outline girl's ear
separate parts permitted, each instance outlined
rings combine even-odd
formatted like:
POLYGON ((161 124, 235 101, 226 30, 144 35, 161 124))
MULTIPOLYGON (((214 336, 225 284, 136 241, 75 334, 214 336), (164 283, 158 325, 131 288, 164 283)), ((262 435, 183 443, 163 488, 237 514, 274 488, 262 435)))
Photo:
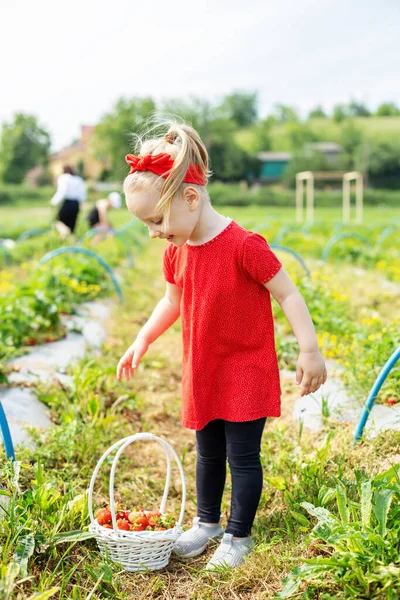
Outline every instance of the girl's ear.
POLYGON ((190 210, 195 210, 199 204, 200 200, 200 196, 198 192, 194 187, 189 186, 184 189, 183 193, 183 197, 185 201, 188 205, 190 210))

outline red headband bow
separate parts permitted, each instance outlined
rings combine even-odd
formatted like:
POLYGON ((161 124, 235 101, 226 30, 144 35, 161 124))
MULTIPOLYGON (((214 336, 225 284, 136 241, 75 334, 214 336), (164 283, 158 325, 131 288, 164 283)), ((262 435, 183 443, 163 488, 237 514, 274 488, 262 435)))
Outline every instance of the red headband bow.
MULTIPOLYGON (((166 179, 169 175, 174 163, 169 154, 165 153, 159 153, 161 154, 153 155, 136 156, 130 154, 125 157, 126 162, 130 165, 131 168, 129 174, 135 173, 137 171, 150 171, 166 179)), ((205 179, 200 167, 197 165, 189 165, 186 173, 183 182, 196 184, 199 185, 205 185, 205 179)))

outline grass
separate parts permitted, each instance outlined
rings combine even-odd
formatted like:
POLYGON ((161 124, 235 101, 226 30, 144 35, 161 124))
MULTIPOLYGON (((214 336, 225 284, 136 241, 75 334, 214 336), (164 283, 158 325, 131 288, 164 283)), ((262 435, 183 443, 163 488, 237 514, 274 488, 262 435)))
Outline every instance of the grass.
MULTIPOLYGON (((30 208, 29 205, 22 207, 14 207, 10 206, 0 208, 0 223, 5 232, 10 228, 24 229, 48 226, 55 217, 56 210, 48 206, 34 207, 30 208)), ((293 191, 293 207, 262 207, 258 206, 238 207, 217 207, 216 209, 221 213, 236 219, 240 222, 248 220, 257 220, 261 223, 271 221, 278 221, 284 224, 294 223, 295 218, 295 200, 293 191)), ((368 224, 389 223, 393 220, 400 218, 400 207, 364 206, 364 222, 368 224)), ((338 200, 338 208, 315 207, 315 223, 339 223, 342 219, 342 213, 341 200, 338 200)), ((111 211, 110 218, 115 227, 128 223, 133 216, 124 208, 119 211, 111 211)), ((86 225, 84 216, 90 211, 90 206, 83 208, 80 218, 80 226, 82 231, 86 229, 86 225)))
MULTIPOLYGON (((292 409, 298 393, 291 376, 283 378, 282 417, 268 420, 262 442, 262 460, 264 471, 264 487, 253 531, 257 546, 244 565, 233 571, 221 571, 213 574, 202 571, 215 546, 196 559, 184 562, 173 557, 167 568, 160 572, 126 573, 100 556, 93 540, 71 543, 54 543, 58 525, 60 532, 86 527, 88 520, 84 497, 95 464, 104 450, 121 437, 140 431, 150 431, 170 441, 184 464, 188 493, 184 525, 189 527, 196 512, 195 475, 196 452, 194 432, 181 427, 179 420, 180 408, 181 331, 179 320, 149 348, 132 382, 116 382, 114 374, 117 361, 135 336, 164 292, 161 262, 164 243, 157 240, 136 256, 134 271, 124 266, 120 269, 127 301, 122 309, 117 306, 108 327, 108 334, 101 356, 87 357, 69 371, 76 385, 71 389, 53 384, 39 384, 36 390, 40 399, 50 407, 55 426, 51 431, 35 435, 37 448, 20 450, 20 495, 15 491, 17 506, 14 524, 2 524, 0 559, 4 569, 12 560, 17 537, 31 528, 46 539, 30 558, 26 577, 17 577, 13 595, 18 600, 57 587, 54 597, 65 599, 101 598, 183 600, 267 600, 279 591, 284 577, 303 559, 326 555, 330 550, 311 536, 311 530, 315 522, 301 507, 302 502, 320 503, 322 490, 328 499, 325 506, 338 516, 335 496, 330 493, 340 479, 352 503, 357 501, 357 484, 387 470, 400 459, 400 432, 391 431, 352 447, 353 425, 346 423, 337 424, 325 411, 325 428, 315 434, 292 420, 292 409)), ((162 496, 165 477, 164 458, 160 451, 143 442, 129 448, 117 474, 116 497, 127 505, 140 504, 156 508, 162 496)), ((353 309, 366 314, 373 310, 389 319, 400 317, 399 299, 393 294, 380 300, 380 276, 371 270, 365 280, 355 278, 354 268, 348 265, 329 264, 323 273, 335 277, 335 283, 345 289, 353 286, 350 301, 353 309)), ((345 591, 340 581, 328 577, 320 588, 302 585, 298 597, 323 600, 360 597, 345 591)), ((220 211, 242 222, 252 218, 264 222, 265 214, 290 221, 293 210, 251 208, 247 209, 229 208, 220 211)), ((167 512, 179 513, 181 487, 178 474, 174 472, 167 512)), ((370 224, 393 218, 394 211, 383 212, 372 208, 367 211, 370 224)), ((229 473, 222 508, 224 526, 230 512, 231 482, 229 473)), ((96 503, 107 501, 107 475, 105 471, 96 490, 96 503)), ((125 210, 112 216, 118 226, 131 217, 125 210)), ((321 210, 325 220, 339 219, 339 211, 321 210)), ((390 598, 386 594, 371 587, 369 598, 390 598)), ((7 480, 5 463, 0 462, 0 475, 7 480)), ((12 218, 23 219, 27 215, 15 211, 12 218)), ((318 263, 311 259, 312 269, 318 263)))

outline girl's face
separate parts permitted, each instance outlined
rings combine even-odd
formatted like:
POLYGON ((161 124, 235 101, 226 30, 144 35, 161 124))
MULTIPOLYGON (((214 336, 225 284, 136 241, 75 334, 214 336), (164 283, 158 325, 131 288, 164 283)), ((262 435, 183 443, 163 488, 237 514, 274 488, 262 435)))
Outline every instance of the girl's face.
POLYGON ((132 194, 126 193, 126 201, 128 209, 133 215, 144 223, 148 227, 150 238, 156 238, 165 239, 177 246, 182 246, 191 236, 198 222, 200 211, 200 198, 196 188, 188 187, 184 189, 183 193, 177 196, 172 203, 168 228, 165 227, 165 222, 162 214, 157 214, 155 208, 160 198, 159 191, 154 189, 150 190, 136 192, 132 194))

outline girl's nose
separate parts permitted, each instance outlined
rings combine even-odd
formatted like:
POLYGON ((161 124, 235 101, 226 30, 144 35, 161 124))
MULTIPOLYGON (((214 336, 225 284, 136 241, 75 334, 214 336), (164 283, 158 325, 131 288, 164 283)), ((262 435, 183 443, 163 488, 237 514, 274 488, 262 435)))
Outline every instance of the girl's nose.
POLYGON ((159 237, 159 232, 155 230, 151 229, 149 229, 149 235, 151 238, 155 238, 159 237))

